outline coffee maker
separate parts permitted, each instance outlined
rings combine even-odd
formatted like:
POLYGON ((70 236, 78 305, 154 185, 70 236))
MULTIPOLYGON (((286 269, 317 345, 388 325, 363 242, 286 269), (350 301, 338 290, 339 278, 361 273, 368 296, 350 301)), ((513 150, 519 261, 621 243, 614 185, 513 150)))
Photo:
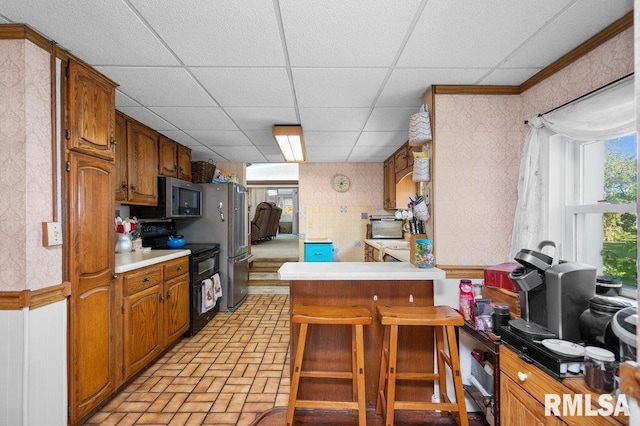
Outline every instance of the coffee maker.
MULTIPOLYGON (((514 270, 508 277, 519 290, 522 318, 511 320, 509 324, 510 330, 530 340, 560 339, 578 343, 582 341, 578 325, 580 316, 589 306, 589 300, 595 295, 596 281, 596 268, 589 265, 564 261, 554 262, 553 258, 541 252, 523 249, 515 256, 515 260, 523 266, 514 270)), ((543 241, 538 246, 539 250, 547 246, 556 246, 552 241, 543 241)))

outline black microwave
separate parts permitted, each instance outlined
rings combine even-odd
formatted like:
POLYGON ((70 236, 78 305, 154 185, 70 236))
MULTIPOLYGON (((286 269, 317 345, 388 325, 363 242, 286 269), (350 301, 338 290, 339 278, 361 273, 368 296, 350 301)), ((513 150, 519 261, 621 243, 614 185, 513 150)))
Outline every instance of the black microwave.
POLYGON ((202 185, 191 182, 169 177, 158 177, 158 202, 157 206, 144 206, 130 205, 130 216, 140 219, 165 219, 194 218, 202 216, 202 185))

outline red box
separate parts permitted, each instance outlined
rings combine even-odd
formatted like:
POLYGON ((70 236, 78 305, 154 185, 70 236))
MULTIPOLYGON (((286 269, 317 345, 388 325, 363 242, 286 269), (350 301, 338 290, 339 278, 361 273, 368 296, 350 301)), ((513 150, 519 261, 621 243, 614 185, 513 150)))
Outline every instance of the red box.
POLYGON ((515 292, 518 290, 508 277, 509 274, 516 268, 521 265, 518 263, 512 262, 514 263, 504 263, 497 265, 486 267, 484 271, 484 284, 487 286, 501 288, 515 292))

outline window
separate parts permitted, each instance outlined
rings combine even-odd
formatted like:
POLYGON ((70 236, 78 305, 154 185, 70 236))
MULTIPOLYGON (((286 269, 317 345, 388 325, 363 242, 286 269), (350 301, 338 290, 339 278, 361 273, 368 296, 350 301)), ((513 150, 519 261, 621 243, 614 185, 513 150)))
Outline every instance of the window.
POLYGON ((585 142, 555 135, 549 139, 548 153, 549 163, 549 232, 553 239, 560 242, 563 259, 596 266, 598 275, 610 275, 620 278, 626 286, 635 288, 637 284, 636 262, 637 258, 637 218, 636 214, 637 178, 636 133, 606 140, 585 142))

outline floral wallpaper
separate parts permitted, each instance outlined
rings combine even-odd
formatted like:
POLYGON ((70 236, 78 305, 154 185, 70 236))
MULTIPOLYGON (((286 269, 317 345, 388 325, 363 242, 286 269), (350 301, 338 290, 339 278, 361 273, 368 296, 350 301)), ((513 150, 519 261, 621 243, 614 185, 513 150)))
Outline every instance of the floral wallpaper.
POLYGON ((28 289, 32 290, 62 283, 62 246, 42 247, 41 223, 52 220, 51 142, 50 83, 49 54, 27 40, 0 40, 0 126, 0 138, 3 142, 3 154, 0 158, 0 191, 3 195, 3 202, 0 206, 0 233, 4 236, 0 242, 0 255, 4 260, 0 265, 0 291, 18 291, 28 289))
POLYGON ((437 263, 445 265, 491 265, 509 261, 508 257, 517 195, 517 180, 521 153, 528 128, 524 123, 525 119, 563 104, 619 78, 633 72, 633 29, 629 29, 609 41, 521 95, 488 96, 472 95, 437 95, 435 105, 435 131, 436 135, 434 185, 434 201, 435 249, 437 263))

